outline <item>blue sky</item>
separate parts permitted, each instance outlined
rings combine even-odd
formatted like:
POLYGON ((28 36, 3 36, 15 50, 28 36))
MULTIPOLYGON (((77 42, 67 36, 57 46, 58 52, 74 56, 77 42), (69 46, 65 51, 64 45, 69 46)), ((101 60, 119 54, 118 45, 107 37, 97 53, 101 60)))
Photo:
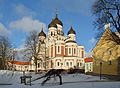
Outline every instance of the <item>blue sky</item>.
POLYGON ((96 42, 95 38, 94 40, 95 35, 95 31, 93 26, 92 23, 94 19, 91 14, 91 6, 94 2, 96 0, 0 0, 0 35, 3 35, 8 36, 11 41, 12 44, 15 45, 16 48, 22 48, 24 44, 26 37, 31 30, 36 30, 39 32, 41 31, 42 23, 44 27, 44 30, 47 34, 48 30, 48 25, 51 21, 52 19, 52 15, 53 13, 55 18, 56 7, 57 9, 58 7, 58 15, 59 19, 63 22, 63 30, 66 36, 67 36, 67 32, 69 31, 71 23, 72 21, 73 28, 76 32, 76 40, 79 45, 81 45, 85 46, 85 52, 89 54, 96 42))

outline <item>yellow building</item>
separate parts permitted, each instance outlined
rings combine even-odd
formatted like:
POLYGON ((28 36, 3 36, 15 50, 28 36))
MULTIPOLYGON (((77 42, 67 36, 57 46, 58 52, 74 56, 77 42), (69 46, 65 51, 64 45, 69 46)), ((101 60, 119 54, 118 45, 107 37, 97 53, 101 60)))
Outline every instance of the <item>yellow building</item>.
POLYGON ((101 74, 114 75, 120 75, 120 34, 116 32, 117 33, 112 32, 110 29, 110 24, 106 24, 108 25, 105 25, 105 31, 100 39, 97 43, 95 47, 94 47, 92 51, 93 63, 93 73, 100 74, 100 68, 101 70, 101 74))

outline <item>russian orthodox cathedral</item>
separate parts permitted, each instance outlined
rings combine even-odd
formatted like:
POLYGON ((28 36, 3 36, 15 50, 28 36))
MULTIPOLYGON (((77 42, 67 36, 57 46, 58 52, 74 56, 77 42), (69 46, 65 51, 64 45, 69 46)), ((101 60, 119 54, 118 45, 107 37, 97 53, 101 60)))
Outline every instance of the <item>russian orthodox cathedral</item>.
MULTIPOLYGON (((42 29, 38 36, 39 36, 37 48, 36 46, 36 49, 38 53, 37 65, 37 69, 38 71, 41 70, 58 69, 68 69, 73 68, 80 69, 84 69, 84 46, 78 45, 76 42, 76 33, 72 26, 72 24, 70 28, 70 29, 67 34, 67 37, 64 36, 63 28, 63 24, 59 18, 58 17, 57 8, 56 11, 56 16, 54 19, 52 16, 52 20, 48 26, 48 38, 44 32, 43 27, 42 28, 42 29)), ((34 61, 34 59, 33 57, 32 64, 33 62, 32 68, 33 71, 35 67, 33 61, 34 61)))

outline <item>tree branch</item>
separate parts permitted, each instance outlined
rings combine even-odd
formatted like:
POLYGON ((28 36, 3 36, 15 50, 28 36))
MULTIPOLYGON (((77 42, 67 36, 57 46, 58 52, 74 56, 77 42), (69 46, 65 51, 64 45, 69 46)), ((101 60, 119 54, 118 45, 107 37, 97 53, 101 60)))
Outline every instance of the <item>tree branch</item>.
POLYGON ((120 29, 120 21, 119 23, 120 19, 120 14, 119 10, 120 10, 118 6, 116 4, 117 13, 118 17, 118 21, 117 22, 120 29))

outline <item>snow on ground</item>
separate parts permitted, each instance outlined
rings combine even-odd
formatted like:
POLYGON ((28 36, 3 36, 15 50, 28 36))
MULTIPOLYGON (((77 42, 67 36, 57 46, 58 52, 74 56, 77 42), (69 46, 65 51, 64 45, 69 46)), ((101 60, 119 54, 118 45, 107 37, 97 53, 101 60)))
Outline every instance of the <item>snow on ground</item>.
MULTIPOLYGON (((0 70, 0 84, 0 88, 120 88, 120 82, 114 82, 110 81, 107 79, 102 79, 102 81, 99 80, 99 77, 95 76, 93 76, 82 74, 63 74, 62 77, 63 85, 59 85, 59 81, 58 77, 54 78, 53 78, 49 81, 43 86, 41 86, 41 82, 46 79, 43 79, 45 78, 32 82, 32 86, 26 85, 20 83, 20 76, 24 75, 23 74, 22 72, 18 72, 6 71, 0 70), (11 85, 1 85, 2 84, 13 84, 11 85)), ((40 77, 45 73, 41 74, 27 73, 25 74, 28 75, 32 75, 32 78, 35 78, 40 77)), ((27 81, 29 81, 28 79, 27 81)))

